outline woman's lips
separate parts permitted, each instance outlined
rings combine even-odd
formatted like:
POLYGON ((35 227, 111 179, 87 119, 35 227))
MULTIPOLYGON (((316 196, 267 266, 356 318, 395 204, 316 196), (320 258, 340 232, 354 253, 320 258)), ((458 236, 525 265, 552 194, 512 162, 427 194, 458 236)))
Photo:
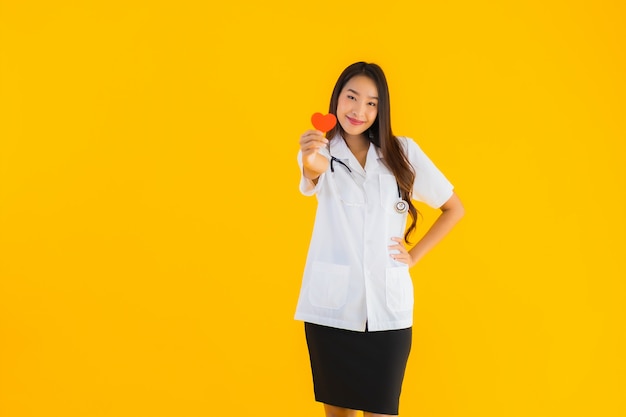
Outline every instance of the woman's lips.
POLYGON ((346 117, 351 124, 356 126, 361 125, 365 123, 364 121, 360 121, 356 119, 351 118, 347 116, 346 117))

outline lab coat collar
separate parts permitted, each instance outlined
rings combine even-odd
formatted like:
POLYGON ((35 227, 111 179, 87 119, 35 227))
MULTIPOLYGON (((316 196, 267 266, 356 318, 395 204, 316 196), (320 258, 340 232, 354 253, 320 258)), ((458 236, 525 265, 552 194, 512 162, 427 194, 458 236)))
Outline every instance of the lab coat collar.
POLYGON ((381 150, 372 143, 370 143, 366 159, 366 164, 364 169, 350 150, 341 135, 337 133, 330 142, 330 151, 331 155, 349 165, 352 170, 364 176, 368 173, 373 173, 377 171, 383 163, 381 150))

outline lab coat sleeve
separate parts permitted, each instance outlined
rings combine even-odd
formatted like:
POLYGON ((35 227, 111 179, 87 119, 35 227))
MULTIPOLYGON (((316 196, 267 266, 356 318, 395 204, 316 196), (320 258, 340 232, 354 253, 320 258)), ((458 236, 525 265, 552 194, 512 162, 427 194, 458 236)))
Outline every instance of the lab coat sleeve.
POLYGON ((410 138, 400 138, 401 142, 406 146, 407 156, 415 171, 416 175, 413 188, 413 199, 424 203, 433 208, 439 208, 452 196, 454 188, 450 181, 444 175, 435 165, 414 140, 410 138))
MULTIPOLYGON (((322 173, 319 178, 316 184, 312 181, 304 176, 303 172, 302 153, 300 149, 297 156, 298 163, 300 170, 300 183, 299 188, 301 193, 306 196, 310 196, 316 194, 322 188, 325 181, 326 173, 322 173)), ((330 160, 331 158, 329 151, 325 148, 321 148, 318 153, 330 160)))

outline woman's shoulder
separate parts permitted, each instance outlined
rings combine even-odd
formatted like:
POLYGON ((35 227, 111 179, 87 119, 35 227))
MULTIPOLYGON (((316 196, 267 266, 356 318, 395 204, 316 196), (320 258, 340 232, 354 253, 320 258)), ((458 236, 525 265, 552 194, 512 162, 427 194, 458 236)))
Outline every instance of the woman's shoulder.
POLYGON ((410 152, 415 150, 419 150, 420 148, 417 142, 412 138, 407 136, 397 135, 396 136, 396 137, 401 145, 405 151, 406 152, 410 152))
POLYGON ((396 136, 400 143, 402 148, 410 163, 414 165, 422 165, 424 161, 429 159, 425 152, 415 139, 407 136, 396 136))
POLYGON ((405 143, 409 143, 411 142, 416 143, 415 139, 411 137, 403 135, 396 135, 396 137, 400 142, 405 143))

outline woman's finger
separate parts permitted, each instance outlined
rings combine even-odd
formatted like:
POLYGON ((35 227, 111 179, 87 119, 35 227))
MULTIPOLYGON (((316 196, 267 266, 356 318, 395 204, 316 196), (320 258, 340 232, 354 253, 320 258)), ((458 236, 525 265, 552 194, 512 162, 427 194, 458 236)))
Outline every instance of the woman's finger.
POLYGON ((322 136, 320 136, 314 135, 316 136, 303 135, 300 140, 300 144, 306 143, 311 141, 318 142, 325 144, 328 142, 327 139, 322 136))

